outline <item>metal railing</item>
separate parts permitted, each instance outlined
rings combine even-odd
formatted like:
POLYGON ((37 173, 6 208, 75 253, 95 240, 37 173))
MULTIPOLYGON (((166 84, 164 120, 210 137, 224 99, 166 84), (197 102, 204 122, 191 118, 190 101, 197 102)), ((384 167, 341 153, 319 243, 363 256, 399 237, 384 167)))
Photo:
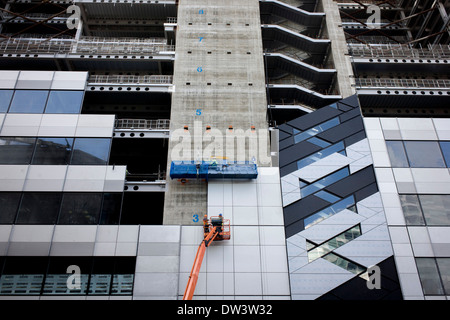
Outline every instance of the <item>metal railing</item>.
POLYGON ((371 78, 367 79, 355 78, 355 87, 374 87, 397 88, 435 88, 450 89, 450 80, 442 79, 387 79, 379 78, 381 79, 371 78))
POLYGON ((169 75, 146 75, 142 76, 130 75, 93 75, 89 77, 88 82, 91 84, 98 83, 107 84, 105 83, 124 84, 173 84, 173 76, 169 75))
POLYGON ((22 37, 18 38, 10 38, 6 40, 0 41, 0 53, 57 53, 61 54, 72 53, 105 54, 155 54, 164 51, 174 51, 176 46, 167 44, 164 38, 149 39, 131 38, 111 38, 83 37, 79 40, 63 38, 27 37, 22 37))
POLYGON ((128 129, 159 130, 169 130, 170 126, 170 120, 168 119, 149 120, 145 119, 115 119, 115 129, 128 129))
POLYGON ((370 46, 356 45, 348 44, 349 52, 352 56, 357 57, 387 58, 394 58, 439 59, 445 59, 450 58, 450 45, 430 45, 426 47, 413 48, 412 46, 387 44, 383 45, 372 45, 370 46))

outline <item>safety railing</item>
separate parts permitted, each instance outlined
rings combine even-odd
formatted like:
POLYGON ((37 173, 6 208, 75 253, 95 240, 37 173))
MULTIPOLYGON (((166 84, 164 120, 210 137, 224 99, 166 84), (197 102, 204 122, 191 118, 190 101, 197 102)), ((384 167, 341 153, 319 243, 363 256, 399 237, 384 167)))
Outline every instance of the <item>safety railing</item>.
POLYGON ((450 58, 450 45, 442 45, 440 44, 432 46, 432 45, 425 47, 414 48, 410 46, 389 44, 383 45, 374 45, 370 46, 349 44, 349 52, 352 56, 357 57, 387 58, 405 58, 428 59, 445 59, 450 58))
POLYGON ((355 83, 356 87, 375 87, 398 88, 450 88, 450 80, 442 79, 387 79, 379 78, 381 79, 371 78, 366 79, 356 78, 355 83))
POLYGON ((172 84, 173 80, 173 76, 167 75, 146 75, 142 76, 130 75, 93 75, 89 77, 88 82, 91 84, 98 83, 107 84, 105 83, 112 84, 168 84, 172 84))
POLYGON ((121 129, 154 130, 169 130, 170 126, 170 120, 168 119, 146 120, 148 119, 115 119, 115 129, 121 129))
POLYGON ((22 37, 18 38, 9 38, 5 40, 0 40, 0 53, 58 53, 63 54, 67 53, 110 54, 156 54, 165 51, 174 51, 176 46, 167 44, 164 38, 147 39, 131 38, 111 38, 83 37, 79 40, 63 38, 27 37, 22 37))

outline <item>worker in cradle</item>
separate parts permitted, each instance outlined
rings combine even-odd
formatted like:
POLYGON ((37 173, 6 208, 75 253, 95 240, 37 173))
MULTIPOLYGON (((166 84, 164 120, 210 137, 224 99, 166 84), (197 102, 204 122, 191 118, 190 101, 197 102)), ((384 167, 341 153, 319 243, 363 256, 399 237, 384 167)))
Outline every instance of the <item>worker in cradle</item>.
POLYGON ((209 233, 209 222, 207 214, 205 214, 203 220, 204 233, 206 234, 209 233))

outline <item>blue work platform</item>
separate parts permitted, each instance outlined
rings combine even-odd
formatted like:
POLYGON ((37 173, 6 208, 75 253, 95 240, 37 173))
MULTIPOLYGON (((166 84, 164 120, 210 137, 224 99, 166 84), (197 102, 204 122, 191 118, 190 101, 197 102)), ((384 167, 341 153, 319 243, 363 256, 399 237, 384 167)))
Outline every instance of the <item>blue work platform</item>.
POLYGON ((175 161, 171 162, 170 175, 172 179, 209 179, 256 179, 258 174, 256 164, 251 162, 232 162, 224 160, 218 161, 203 161, 199 162, 193 161, 175 161))

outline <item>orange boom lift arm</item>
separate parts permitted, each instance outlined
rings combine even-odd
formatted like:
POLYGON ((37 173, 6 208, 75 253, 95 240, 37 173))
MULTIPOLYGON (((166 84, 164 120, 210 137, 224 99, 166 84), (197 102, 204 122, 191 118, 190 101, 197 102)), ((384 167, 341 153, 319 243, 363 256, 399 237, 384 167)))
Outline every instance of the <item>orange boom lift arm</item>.
POLYGON ((223 219, 221 214, 217 217, 211 217, 210 221, 208 221, 206 214, 203 220, 204 224, 204 238, 198 248, 194 262, 188 281, 183 298, 183 300, 192 300, 197 282, 203 259, 207 248, 213 241, 228 240, 230 239, 230 224, 228 219, 223 219))

